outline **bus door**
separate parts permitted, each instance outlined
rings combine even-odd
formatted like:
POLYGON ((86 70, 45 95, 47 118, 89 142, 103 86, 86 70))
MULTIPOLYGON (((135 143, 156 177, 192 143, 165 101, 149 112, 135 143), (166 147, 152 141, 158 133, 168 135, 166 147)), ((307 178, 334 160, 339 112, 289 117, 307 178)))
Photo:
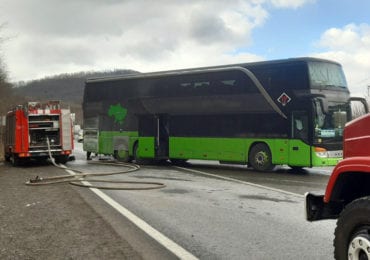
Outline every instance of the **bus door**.
POLYGON ((156 145, 156 157, 159 158, 164 157, 168 158, 169 154, 169 116, 167 115, 162 114, 156 116, 156 141, 155 139, 156 145))
POLYGON ((289 160, 288 164, 291 166, 304 166, 311 165, 311 147, 309 144, 309 132, 308 117, 307 112, 303 111, 296 111, 292 113, 291 128, 291 135, 292 137, 289 142, 289 160))

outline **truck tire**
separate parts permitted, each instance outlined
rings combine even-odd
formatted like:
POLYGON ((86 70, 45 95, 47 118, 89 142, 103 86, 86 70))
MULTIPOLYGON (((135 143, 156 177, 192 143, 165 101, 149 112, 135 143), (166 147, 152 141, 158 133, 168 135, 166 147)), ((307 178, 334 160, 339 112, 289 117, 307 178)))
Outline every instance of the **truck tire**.
POLYGON ((69 156, 67 155, 60 155, 55 157, 55 162, 58 164, 66 164, 68 162, 69 156))
POLYGON ((347 205, 340 215, 337 221, 337 226, 335 230, 334 247, 334 255, 336 260, 349 259, 370 259, 370 197, 364 197, 355 200, 347 205))
POLYGON ((20 165, 20 160, 18 156, 14 154, 13 153, 10 157, 10 163, 13 164, 11 165, 15 167, 20 165))
POLYGON ((260 143, 253 145, 253 146, 250 150, 249 155, 249 159, 248 164, 258 171, 269 171, 271 170, 275 167, 272 163, 272 159, 271 152, 269 148, 266 144, 262 143, 260 143))

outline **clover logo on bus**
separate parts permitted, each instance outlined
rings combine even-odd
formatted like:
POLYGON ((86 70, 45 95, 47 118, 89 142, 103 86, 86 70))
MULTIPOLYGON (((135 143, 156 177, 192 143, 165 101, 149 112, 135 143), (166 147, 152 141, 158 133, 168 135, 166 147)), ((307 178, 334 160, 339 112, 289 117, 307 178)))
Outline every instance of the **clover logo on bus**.
POLYGON ((126 117, 127 113, 127 109, 126 109, 119 104, 115 105, 111 105, 109 109, 108 114, 110 117, 114 117, 115 123, 122 124, 123 124, 124 121, 126 117))

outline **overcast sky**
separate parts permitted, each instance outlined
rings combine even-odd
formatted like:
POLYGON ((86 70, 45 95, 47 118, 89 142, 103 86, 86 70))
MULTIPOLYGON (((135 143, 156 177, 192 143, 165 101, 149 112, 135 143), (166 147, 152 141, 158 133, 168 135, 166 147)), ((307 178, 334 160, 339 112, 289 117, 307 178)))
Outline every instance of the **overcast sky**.
POLYGON ((2 58, 5 62, 10 81, 16 81, 36 79, 57 74, 93 70, 132 69, 144 72, 264 60, 308 56, 322 57, 337 61, 343 65, 351 91, 355 93, 366 93, 370 80, 370 0, 362 0, 202 0, 121 0, 0 0, 0 24, 4 24, 0 32, 1 37, 6 39, 0 46, 2 58))

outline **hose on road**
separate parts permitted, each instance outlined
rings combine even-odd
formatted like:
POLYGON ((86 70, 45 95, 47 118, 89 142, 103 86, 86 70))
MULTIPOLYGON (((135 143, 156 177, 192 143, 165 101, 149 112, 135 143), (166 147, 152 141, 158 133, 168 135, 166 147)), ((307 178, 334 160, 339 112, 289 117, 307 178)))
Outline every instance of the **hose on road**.
POLYGON ((92 178, 98 176, 108 176, 112 175, 125 174, 139 170, 141 166, 134 164, 130 163, 116 162, 89 162, 89 164, 104 165, 108 165, 116 167, 125 167, 125 169, 117 171, 112 172, 90 173, 84 172, 80 170, 69 168, 61 164, 57 164, 52 156, 50 146, 49 140, 47 137, 47 143, 48 147, 49 157, 53 165, 64 170, 68 170, 71 174, 67 175, 53 176, 44 178, 37 176, 33 179, 31 179, 24 184, 31 186, 37 186, 54 184, 59 183, 68 183, 72 185, 83 187, 92 188, 104 189, 117 190, 147 190, 164 188, 166 185, 162 183, 158 182, 127 181, 115 180, 111 180, 92 178), (95 184, 90 184, 93 182, 95 184), (112 185, 105 185, 110 184, 112 185))

